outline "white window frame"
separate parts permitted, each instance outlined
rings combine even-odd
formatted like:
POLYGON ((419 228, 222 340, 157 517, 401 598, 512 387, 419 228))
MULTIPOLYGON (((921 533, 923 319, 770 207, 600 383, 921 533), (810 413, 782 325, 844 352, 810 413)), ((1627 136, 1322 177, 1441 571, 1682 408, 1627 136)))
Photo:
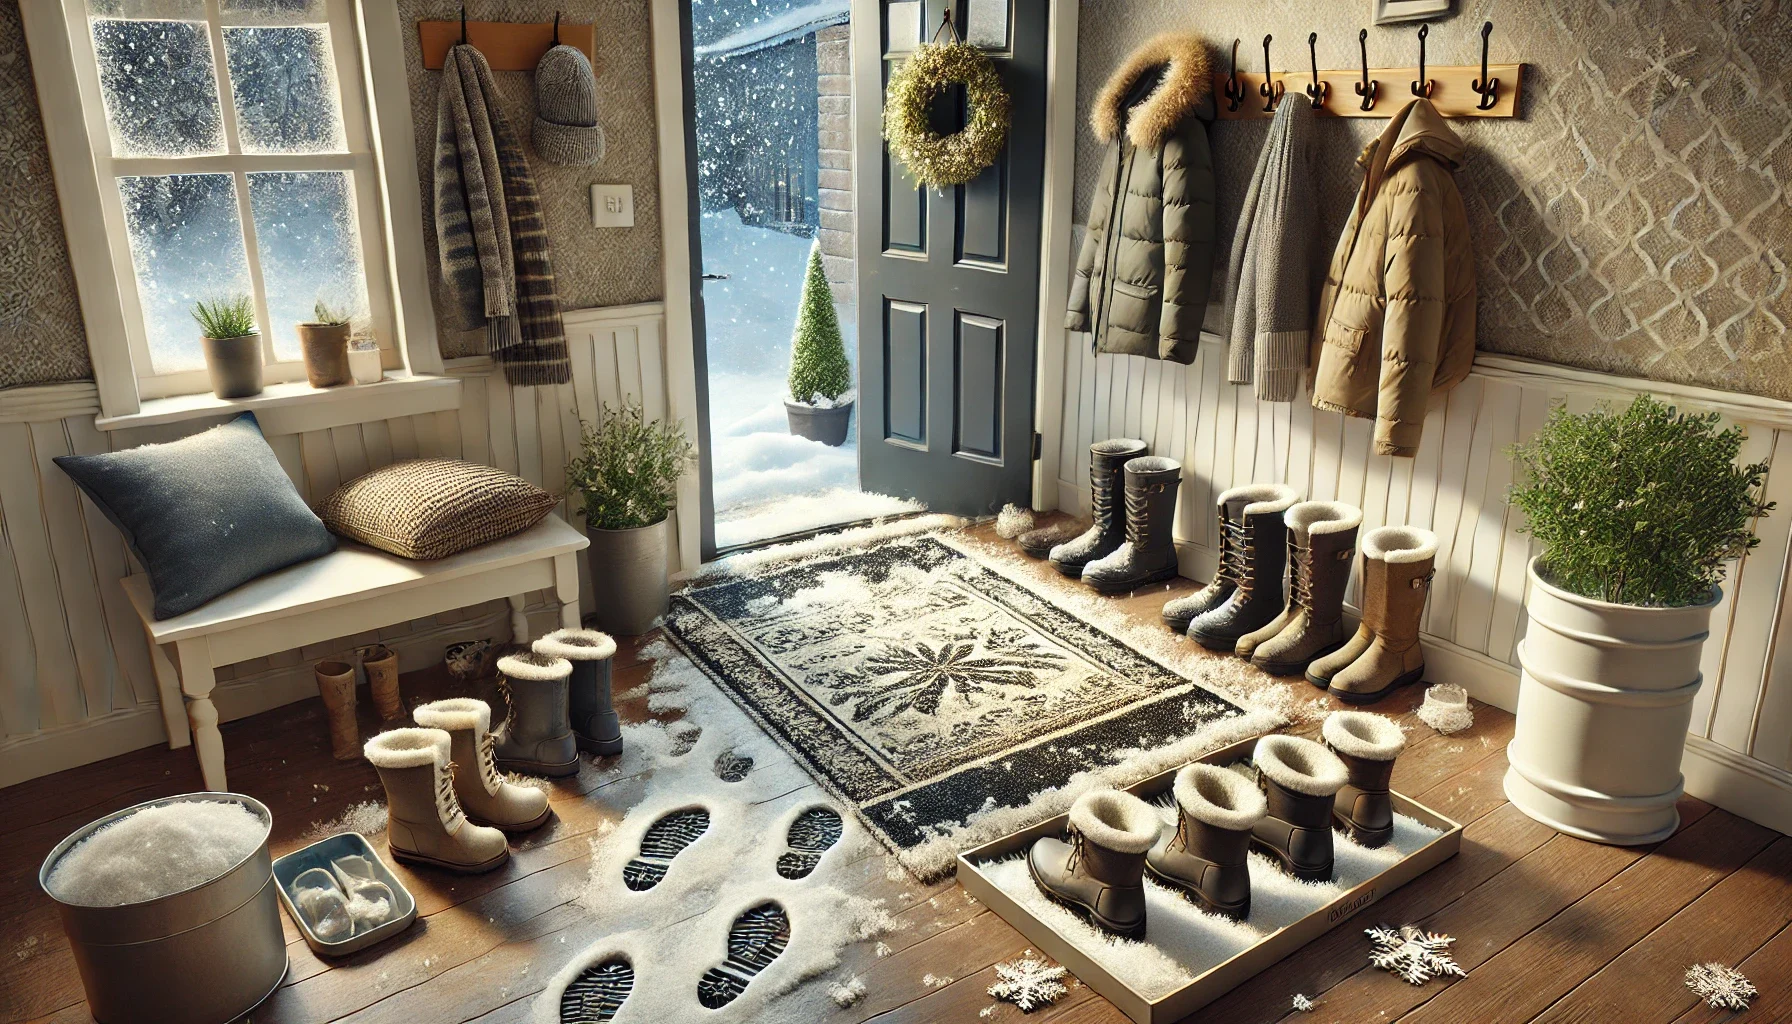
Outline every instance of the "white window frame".
POLYGON ((101 425, 123 425, 177 399, 199 410, 190 397, 209 390, 205 370, 155 373, 150 359, 117 178, 134 174, 233 173, 267 362, 266 379, 272 384, 304 381, 302 362, 275 362, 245 174, 263 170, 337 170, 351 172, 373 332, 381 345, 385 368, 414 376, 442 374, 422 238, 421 194, 403 60, 403 37, 395 5, 386 0, 325 0, 347 151, 338 153, 257 155, 240 153, 221 28, 235 24, 277 24, 275 19, 221 15, 219 0, 204 0, 227 155, 166 158, 114 157, 85 0, 21 0, 21 9, 98 387, 101 425))

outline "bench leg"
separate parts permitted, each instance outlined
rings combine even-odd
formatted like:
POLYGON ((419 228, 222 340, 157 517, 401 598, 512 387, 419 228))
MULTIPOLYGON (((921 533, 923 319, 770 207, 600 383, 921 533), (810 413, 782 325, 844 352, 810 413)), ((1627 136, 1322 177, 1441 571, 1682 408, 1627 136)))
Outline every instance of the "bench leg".
POLYGON ((523 646, 528 646, 531 642, 530 630, 524 611, 524 595, 514 595, 507 598, 510 608, 510 617, 512 636, 512 643, 523 646))
POLYGON ((579 581, 576 558, 574 554, 564 554, 555 557, 555 569, 556 597, 561 606, 561 624, 563 628, 576 629, 580 627, 579 581))
POLYGON ((210 662, 209 645, 204 636, 196 639, 179 641, 177 645, 182 692, 186 699, 186 709, 193 736, 193 741, 206 787, 209 791, 227 791, 227 785, 223 747, 217 710, 211 698, 215 683, 214 671, 210 662))
POLYGON ((183 704, 179 674, 163 647, 155 642, 146 629, 145 634, 156 679, 161 712, 170 748, 177 749, 191 745, 191 736, 183 704))

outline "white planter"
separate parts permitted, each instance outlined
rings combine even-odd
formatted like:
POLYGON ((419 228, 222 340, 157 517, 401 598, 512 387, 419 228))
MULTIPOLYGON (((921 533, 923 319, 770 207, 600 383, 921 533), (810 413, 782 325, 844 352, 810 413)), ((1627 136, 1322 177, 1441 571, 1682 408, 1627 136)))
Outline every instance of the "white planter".
POLYGON ((1566 834, 1600 842, 1624 845, 1654 843, 1671 835, 1680 823, 1675 805, 1684 790, 1680 767, 1693 699, 1702 682, 1699 663, 1711 611, 1720 597, 1716 589, 1703 604, 1679 607, 1645 607, 1615 604, 1568 593, 1539 576, 1537 558, 1530 562, 1529 627, 1517 651, 1522 669, 1515 735, 1509 747, 1504 793, 1525 814, 1566 834))
POLYGON ((382 378, 381 352, 377 349, 358 350, 350 349, 347 354, 349 369, 354 382, 359 385, 378 383, 382 378))

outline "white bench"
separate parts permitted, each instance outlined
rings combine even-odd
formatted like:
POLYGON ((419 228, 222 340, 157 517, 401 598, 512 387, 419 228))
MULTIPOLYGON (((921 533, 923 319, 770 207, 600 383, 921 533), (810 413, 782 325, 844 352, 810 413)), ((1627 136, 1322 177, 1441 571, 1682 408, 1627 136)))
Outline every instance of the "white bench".
POLYGON ((344 540, 333 554, 261 577, 182 615, 156 621, 148 576, 128 576, 122 583, 148 635, 170 747, 195 746, 207 789, 223 792, 227 786, 218 712, 212 700, 215 668, 503 597, 510 603, 513 638, 526 643, 529 631, 523 612, 523 594, 551 588, 561 605, 562 625, 579 626, 579 586, 576 557, 589 543, 583 534, 552 514, 527 531, 443 559, 415 562, 344 540))

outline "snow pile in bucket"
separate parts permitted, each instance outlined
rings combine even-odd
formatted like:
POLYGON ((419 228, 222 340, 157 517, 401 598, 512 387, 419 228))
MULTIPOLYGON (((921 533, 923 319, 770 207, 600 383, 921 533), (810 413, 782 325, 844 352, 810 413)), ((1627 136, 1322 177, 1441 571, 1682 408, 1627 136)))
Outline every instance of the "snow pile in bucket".
POLYGON ((257 850, 269 832, 260 817, 236 802, 182 801, 141 809, 97 831, 68 851, 57 863, 45 882, 51 894, 62 902, 86 906, 114 906, 142 902, 188 889, 220 876, 257 850))

